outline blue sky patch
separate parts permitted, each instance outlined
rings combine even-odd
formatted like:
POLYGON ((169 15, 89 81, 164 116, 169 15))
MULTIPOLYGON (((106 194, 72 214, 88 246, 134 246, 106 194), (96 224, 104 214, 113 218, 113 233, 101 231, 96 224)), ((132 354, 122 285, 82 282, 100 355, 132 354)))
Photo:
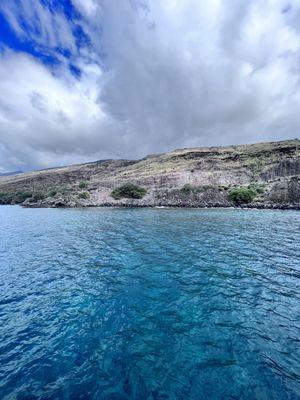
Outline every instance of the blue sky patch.
MULTIPOLYGON (((74 55, 69 47, 59 46, 50 47, 48 43, 44 43, 39 39, 43 37, 42 32, 43 27, 37 16, 36 22, 28 21, 21 15, 15 16, 22 30, 26 34, 22 35, 17 34, 6 17, 4 12, 0 10, 0 47, 6 47, 17 52, 24 52, 36 58, 49 67, 56 67, 61 64, 70 61, 69 68, 71 72, 74 76, 79 78, 81 75, 81 71, 74 63, 78 49, 91 46, 90 39, 85 33, 80 25, 81 16, 69 0, 60 1, 56 0, 41 0, 41 4, 54 16, 55 14, 64 16, 71 31, 76 47, 74 55)), ((18 7, 22 7, 18 0, 14 3, 18 7)))

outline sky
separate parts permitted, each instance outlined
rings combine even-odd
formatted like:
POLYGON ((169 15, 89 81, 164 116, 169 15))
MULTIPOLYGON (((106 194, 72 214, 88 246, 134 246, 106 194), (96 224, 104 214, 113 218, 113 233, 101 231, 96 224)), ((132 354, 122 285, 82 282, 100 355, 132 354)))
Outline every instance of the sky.
POLYGON ((0 0, 0 172, 43 168, 109 158, 139 158, 147 155, 187 147, 224 145, 299 138, 300 123, 300 0, 98 0, 0 0))

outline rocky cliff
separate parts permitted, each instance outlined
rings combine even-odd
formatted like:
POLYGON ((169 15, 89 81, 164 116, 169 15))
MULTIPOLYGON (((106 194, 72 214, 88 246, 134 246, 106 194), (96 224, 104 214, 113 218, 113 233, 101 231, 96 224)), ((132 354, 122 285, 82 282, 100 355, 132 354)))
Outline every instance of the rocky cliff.
POLYGON ((167 206, 190 207, 228 207, 233 206, 271 208, 291 208, 300 209, 300 141, 296 139, 287 141, 234 146, 184 149, 158 155, 152 155, 140 160, 108 160, 19 174, 14 176, 0 177, 0 203, 5 204, 17 203, 33 207, 59 207, 102 206, 106 205, 117 206, 167 206), (147 190, 142 198, 127 196, 116 198, 112 197, 112 190, 127 182, 132 183, 147 190))

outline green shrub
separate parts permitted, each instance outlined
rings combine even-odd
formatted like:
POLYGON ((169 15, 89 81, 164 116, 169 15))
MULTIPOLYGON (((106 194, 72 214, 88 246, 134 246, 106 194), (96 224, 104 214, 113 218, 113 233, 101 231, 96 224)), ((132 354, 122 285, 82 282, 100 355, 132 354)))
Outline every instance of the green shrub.
POLYGON ((78 195, 79 198, 84 199, 88 199, 90 196, 88 192, 80 192, 78 195))
POLYGON ((86 182, 82 181, 79 183, 79 188, 82 189, 83 189, 87 188, 88 184, 86 182))
POLYGON ((114 199, 128 198, 139 199, 143 198, 145 195, 147 191, 145 188, 139 186, 132 183, 126 183, 112 190, 111 195, 114 199))
POLYGON ((266 186, 263 184, 253 183, 248 186, 248 189, 252 189, 258 194, 264 194, 265 192, 266 186))
POLYGON ((72 192, 73 190, 71 186, 67 185, 61 187, 56 191, 59 193, 64 194, 68 194, 72 192))
POLYGON ((58 192, 58 190, 53 188, 49 190, 48 196, 51 197, 55 197, 58 192))
POLYGON ((0 205, 4 205, 11 204, 11 203, 13 199, 13 195, 12 193, 0 192, 0 205))
POLYGON ((13 196, 12 202, 16 204, 20 204, 24 202, 27 199, 32 197, 32 192, 26 191, 17 191, 13 196))
POLYGON ((39 191, 34 192, 26 191, 18 191, 16 192, 5 193, 1 192, 0 195, 0 204, 4 205, 5 204, 20 204, 24 202, 25 200, 29 199, 30 202, 33 202, 44 199, 46 197, 44 193, 39 191))
POLYGON ((194 193, 195 189, 191 184, 186 184, 180 189, 180 193, 185 196, 189 196, 190 195, 193 193, 194 193))
POLYGON ((46 198, 46 194, 42 192, 38 191, 39 192, 34 192, 31 197, 30 200, 30 202, 34 202, 45 199, 46 198))
POLYGON ((229 199, 234 202, 238 204, 245 203, 251 203, 257 194, 256 190, 252 188, 240 187, 236 187, 238 188, 234 188, 229 191, 229 199))

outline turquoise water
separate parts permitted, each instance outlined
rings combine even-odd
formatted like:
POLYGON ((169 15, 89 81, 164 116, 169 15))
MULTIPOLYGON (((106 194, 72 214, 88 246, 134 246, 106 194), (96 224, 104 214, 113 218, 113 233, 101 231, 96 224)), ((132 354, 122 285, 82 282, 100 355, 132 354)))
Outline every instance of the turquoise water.
POLYGON ((0 210, 0 399, 6 399, 212 399, 300 399, 300 213, 291 211, 128 209, 26 209, 4 205, 0 210))

